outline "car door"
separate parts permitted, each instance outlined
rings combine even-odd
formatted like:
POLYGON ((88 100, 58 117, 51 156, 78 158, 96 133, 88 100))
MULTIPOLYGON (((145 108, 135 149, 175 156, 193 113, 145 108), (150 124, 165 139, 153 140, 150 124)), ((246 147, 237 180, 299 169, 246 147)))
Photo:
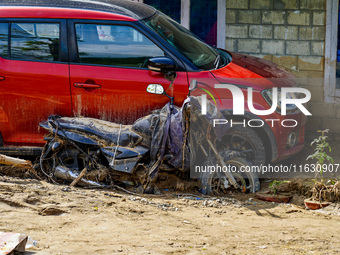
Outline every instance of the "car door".
POLYGON ((42 19, 7 19, 0 22, 0 42, 1 40, 0 50, 0 131, 3 138, 4 145, 40 145, 44 144, 43 137, 43 132, 39 128, 39 122, 47 119, 49 115, 56 114, 66 116, 71 116, 71 104, 69 78, 69 73, 67 59, 67 52, 65 52, 66 32, 66 20, 42 19))
MULTIPOLYGON (((125 124, 130 123, 156 109, 165 105, 169 100, 166 96, 146 93, 146 89, 149 84, 161 84, 167 90, 170 82, 164 78, 163 74, 148 70, 147 65, 149 58, 168 55, 149 38, 134 26, 128 23, 120 22, 119 23, 98 21, 70 21, 70 29, 74 29, 74 46, 71 45, 71 53, 70 74, 73 116, 84 116, 93 117, 125 124)), ((188 91, 187 75, 185 71, 179 71, 171 92, 175 97, 175 103, 180 104, 186 96, 188 91)))

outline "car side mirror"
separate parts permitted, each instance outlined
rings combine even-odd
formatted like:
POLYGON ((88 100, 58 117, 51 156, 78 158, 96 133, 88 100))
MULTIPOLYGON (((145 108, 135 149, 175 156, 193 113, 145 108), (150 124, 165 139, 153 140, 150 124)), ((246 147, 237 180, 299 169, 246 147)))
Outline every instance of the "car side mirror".
POLYGON ((146 90, 147 90, 148 93, 157 94, 161 95, 165 94, 163 86, 159 84, 149 84, 146 90))
POLYGON ((157 57, 149 59, 148 64, 148 69, 152 71, 164 73, 171 72, 175 71, 176 67, 175 63, 170 58, 164 57, 157 57))

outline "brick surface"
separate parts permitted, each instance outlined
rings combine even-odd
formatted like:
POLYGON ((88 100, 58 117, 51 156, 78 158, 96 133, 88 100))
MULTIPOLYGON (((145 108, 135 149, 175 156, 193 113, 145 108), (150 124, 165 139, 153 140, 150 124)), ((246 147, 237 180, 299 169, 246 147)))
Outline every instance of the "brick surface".
POLYGON ((273 56, 273 62, 290 70, 297 70, 297 65, 298 57, 290 56, 273 56))
POLYGON ((340 134, 340 119, 336 119, 330 118, 326 120, 324 120, 323 127, 325 129, 329 129, 329 132, 332 133, 340 134))
POLYGON ((286 12, 278 11, 263 11, 262 16, 262 23, 265 24, 284 24, 285 22, 286 12))
POLYGON ((226 30, 226 37, 229 38, 247 38, 248 36, 248 26, 246 25, 227 25, 226 30))
POLYGON ((310 12, 308 11, 288 11, 287 23, 290 25, 310 25, 310 12))
MULTIPOLYGON (((322 129, 322 119, 318 118, 308 117, 306 125, 306 131, 308 131, 312 133, 316 132, 318 130, 322 129)), ((309 110, 308 106, 307 109, 309 110)), ((314 139, 314 136, 313 137, 314 139)))
POLYGON ((298 27, 296 26, 275 26, 274 29, 274 39, 292 40, 297 40, 298 38, 298 27))
POLYGON ((324 72, 320 71, 303 71, 299 70, 301 71, 292 71, 295 76, 300 79, 301 78, 306 78, 304 77, 313 78, 323 78, 324 76, 324 72))
POLYGON ((237 51, 237 39, 226 39, 226 49, 232 51, 237 51))
POLYGON ((312 42, 311 45, 312 45, 311 50, 312 48, 312 55, 324 56, 324 42, 312 42))
POLYGON ((336 118, 339 119, 340 119, 340 104, 338 104, 334 107, 336 107, 336 118))
POLYGON ((286 54, 291 55, 310 55, 310 49, 309 42, 301 41, 287 41, 286 44, 286 54))
POLYGON ((335 104, 324 103, 320 102, 311 102, 313 103, 308 103, 308 109, 312 114, 313 117, 333 118, 335 117, 335 104))
MULTIPOLYGON (((326 6, 326 0, 300 0, 300 8, 303 9, 321 10, 325 10, 326 6)), ((331 1, 335 1, 337 0, 333 0, 331 1)))
POLYGON ((238 23, 253 24, 260 24, 261 20, 261 12, 257 10, 242 10, 238 11, 238 23))
POLYGON ((260 53, 260 40, 259 40, 242 39, 238 40, 238 50, 239 52, 248 53, 260 53))
POLYGON ((273 37, 273 27, 270 25, 250 25, 249 30, 249 37, 252 38, 269 39, 273 37))
POLYGON ((227 25, 229 23, 236 23, 236 12, 238 11, 234 10, 227 10, 226 13, 226 21, 227 25))
POLYGON ((324 88, 320 86, 321 87, 316 87, 312 86, 314 87, 305 87, 310 91, 311 95, 311 99, 310 102, 322 102, 324 98, 324 88))
POLYGON ((277 55, 283 55, 284 53, 284 41, 270 40, 266 40, 262 42, 262 53, 272 54, 277 55))
POLYGON ((299 8, 298 1, 299 0, 274 0, 274 9, 284 10, 285 9, 297 9, 299 8))
POLYGON ((268 61, 272 62, 273 58, 273 55, 269 54, 267 54, 262 58, 268 61))
POLYGON ((299 30, 299 39, 302 40, 324 40, 325 38, 325 28, 323 27, 300 27, 299 30))
POLYGON ((264 54, 259 54, 251 53, 250 55, 258 58, 265 59, 271 61, 272 61, 272 55, 264 54))
POLYGON ((318 12, 320 11, 314 11, 313 14, 313 25, 325 25, 325 13, 324 11, 318 12))
POLYGON ((313 70, 318 71, 323 71, 324 69, 324 58, 322 57, 304 56, 300 56, 298 59, 298 70, 313 71, 313 70))
POLYGON ((226 3, 227 10, 228 9, 248 9, 248 0, 227 0, 226 3))
POLYGON ((305 86, 308 87, 319 87, 319 88, 323 87, 324 80, 323 76, 322 78, 318 77, 320 78, 310 77, 305 77, 307 78, 299 79, 298 78, 299 85, 301 80, 306 80, 305 86))
POLYGON ((270 9, 272 8, 271 4, 271 0, 250 0, 250 9, 270 9))

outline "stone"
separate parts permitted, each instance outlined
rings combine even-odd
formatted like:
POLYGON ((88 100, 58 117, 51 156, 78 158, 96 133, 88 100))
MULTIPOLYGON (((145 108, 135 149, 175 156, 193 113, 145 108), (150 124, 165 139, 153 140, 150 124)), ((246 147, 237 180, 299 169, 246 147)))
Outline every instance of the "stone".
POLYGON ((318 12, 320 11, 314 11, 313 14, 313 25, 319 25, 324 26, 325 24, 325 13, 324 11, 318 12))
POLYGON ((273 56, 273 62, 288 69, 296 71, 297 70, 298 62, 298 57, 294 56, 273 56))
POLYGON ((273 31, 272 26, 268 25, 250 25, 249 30, 249 37, 252 38, 267 39, 271 39, 273 36, 273 31))
POLYGON ((335 116, 335 104, 330 103, 316 102, 311 102, 313 103, 308 103, 308 109, 312 114, 313 117, 317 117, 334 118, 335 116))
POLYGON ((238 13, 238 23, 253 24, 260 24, 261 20, 261 12, 256 10, 239 10, 238 13))
POLYGON ((248 0, 227 0, 226 3, 226 8, 229 9, 248 9, 248 0))
POLYGON ((325 38, 325 28, 323 27, 300 27, 299 30, 299 39, 302 40, 324 40, 325 38))
POLYGON ((238 50, 239 52, 250 53, 259 53, 261 52, 260 45, 260 40, 243 39, 239 39, 241 40, 238 40, 238 50))
POLYGON ((298 9, 298 0, 274 0, 274 9, 284 10, 289 9, 298 9))
POLYGON ((309 42, 301 41, 287 41, 286 44, 286 54, 291 55, 310 55, 310 46, 309 42))
POLYGON ((265 53, 277 55, 283 55, 284 53, 284 41, 270 40, 265 40, 263 41, 262 42, 262 53, 265 53))
POLYGON ((324 69, 324 59, 323 57, 305 56, 299 56, 298 63, 298 70, 302 70, 311 71, 315 70, 316 71, 323 71, 324 69))
POLYGON ((278 11, 263 11, 262 16, 262 24, 284 24, 285 22, 286 12, 278 11))
POLYGON ((248 26, 246 25, 227 25, 226 28, 226 37, 229 38, 247 38, 248 36, 248 26))
POLYGON ((250 9, 259 9, 263 10, 264 9, 271 9, 271 0, 250 0, 250 9))
POLYGON ((311 42, 312 55, 324 56, 324 42, 311 42))
POLYGON ((340 104, 338 104, 334 107, 336 107, 336 118, 339 119, 340 119, 340 104))
POLYGON ((298 27, 296 26, 275 26, 274 29, 274 39, 292 40, 297 40, 298 38, 298 27))
POLYGON ((305 26, 310 25, 310 12, 308 11, 288 11, 287 23, 290 25, 303 25, 305 26))
POLYGON ((236 23, 236 10, 227 10, 226 13, 226 23, 236 23))
POLYGON ((237 39, 226 39, 225 44, 226 42, 226 49, 232 51, 237 51, 237 39))
MULTIPOLYGON (((325 10, 326 8, 326 0, 300 0, 300 9, 317 10, 325 10)), ((333 1, 335 0, 330 0, 333 1)))

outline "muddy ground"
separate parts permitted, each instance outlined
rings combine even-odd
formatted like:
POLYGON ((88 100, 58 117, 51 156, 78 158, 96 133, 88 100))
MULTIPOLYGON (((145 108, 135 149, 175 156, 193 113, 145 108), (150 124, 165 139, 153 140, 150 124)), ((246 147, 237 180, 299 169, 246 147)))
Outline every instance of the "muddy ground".
MULTIPOLYGON (((256 199, 254 194, 241 194, 233 191, 223 197, 215 197, 201 196, 197 193, 186 194, 161 190, 164 195, 133 195, 114 190, 94 190, 51 184, 44 181, 27 178, 9 177, 3 171, 0 175, 0 231, 25 233, 38 241, 38 246, 31 248, 27 254, 340 254, 340 204, 336 203, 317 211, 306 210, 303 204, 305 190, 307 190, 312 180, 294 180, 296 190, 291 190, 294 194, 293 200, 288 204, 281 204, 265 202, 256 199)), ((306 152, 292 160, 304 161, 306 152)), ((269 181, 262 181, 262 187, 268 186, 269 181)), ((335 162, 339 163, 339 158, 335 155, 335 162)))
POLYGON ((161 196, 150 195, 136 196, 110 190, 92 190, 55 185, 42 181, 1 176, 0 181, 0 231, 25 233, 38 241, 38 246, 31 249, 29 254, 185 254, 293 254, 340 254, 340 204, 336 203, 317 211, 304 210, 303 196, 295 194, 291 204, 280 204, 258 201, 253 194, 232 193, 225 197, 197 197, 191 194, 169 194, 161 196))

